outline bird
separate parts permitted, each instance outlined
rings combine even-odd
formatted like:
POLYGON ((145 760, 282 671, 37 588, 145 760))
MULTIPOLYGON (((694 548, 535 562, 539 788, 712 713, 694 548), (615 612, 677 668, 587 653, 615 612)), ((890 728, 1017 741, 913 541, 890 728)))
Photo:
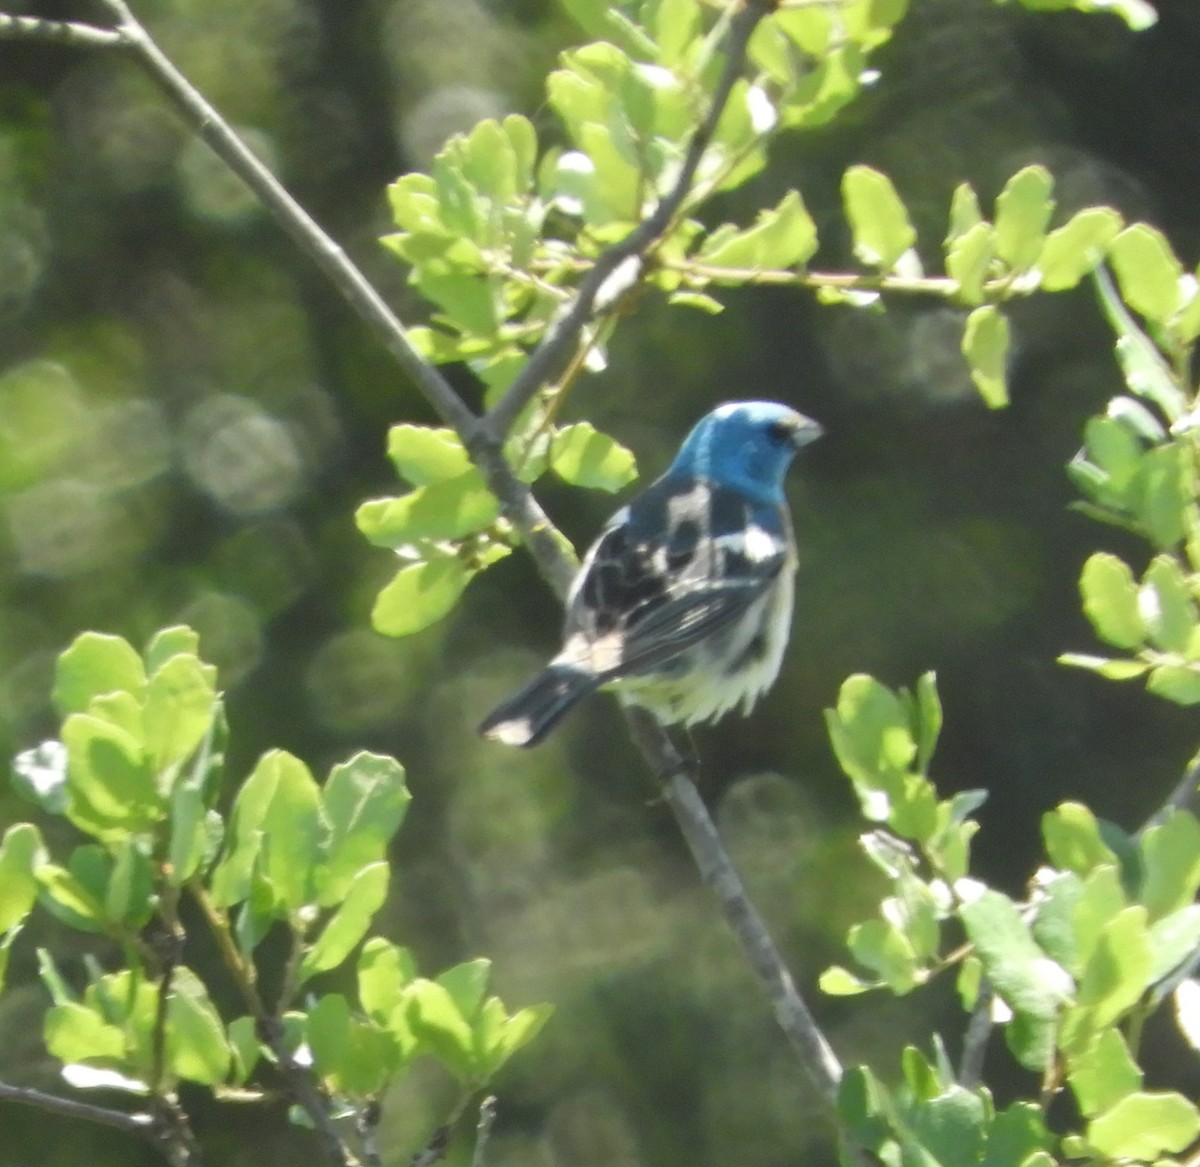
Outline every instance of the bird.
POLYGON ((536 746, 578 702, 600 688, 613 688, 621 701, 646 708, 662 726, 690 726, 717 720, 740 703, 745 716, 778 676, 790 628, 797 555, 782 483, 796 451, 822 436, 821 424, 785 405, 770 401, 735 401, 718 405, 692 428, 666 472, 611 517, 587 552, 568 592, 561 649, 538 675, 489 714, 478 728, 483 737, 511 746, 536 746))

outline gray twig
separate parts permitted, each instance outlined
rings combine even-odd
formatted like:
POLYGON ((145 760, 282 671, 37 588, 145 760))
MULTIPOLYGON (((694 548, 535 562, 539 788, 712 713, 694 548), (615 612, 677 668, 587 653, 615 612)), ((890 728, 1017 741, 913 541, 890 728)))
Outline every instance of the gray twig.
POLYGON ((471 1167, 485 1167, 487 1147, 496 1115, 497 1100, 494 1096, 488 1095, 482 1101, 479 1108, 479 1115, 476 1128, 476 1140, 471 1162, 471 1167))
POLYGON ((120 31, 78 22, 51 20, 28 16, 0 14, 0 39, 20 39, 45 41, 67 46, 93 49, 100 48, 121 48, 126 46, 125 38, 120 31))
POLYGON ((155 1133, 155 1120, 151 1115, 143 1113, 131 1114, 46 1093, 36 1089, 0 1083, 0 1100, 7 1100, 34 1107, 55 1115, 79 1119, 146 1138, 153 1138, 155 1133))

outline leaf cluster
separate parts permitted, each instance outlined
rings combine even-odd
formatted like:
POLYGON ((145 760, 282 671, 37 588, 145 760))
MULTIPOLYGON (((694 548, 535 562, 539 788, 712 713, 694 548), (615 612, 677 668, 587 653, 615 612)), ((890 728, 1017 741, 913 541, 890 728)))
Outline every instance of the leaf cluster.
POLYGON ((108 940, 86 962, 86 983, 75 986, 45 950, 38 952, 41 977, 53 1001, 44 1021, 44 1041, 71 1084, 168 1098, 184 1080, 209 1087, 219 1095, 257 1093, 276 1076, 310 1075, 316 1096, 357 1112, 424 1056, 439 1060, 468 1092, 482 1088, 547 1019, 545 1005, 510 1013, 487 989, 488 961, 468 961, 426 980, 405 948, 368 935, 390 887, 388 851, 411 802, 402 766, 392 758, 363 752, 334 767, 321 785, 301 760, 279 749, 264 754, 241 784, 227 811, 221 810, 227 728, 215 669, 200 659, 196 633, 177 626, 156 634, 141 655, 120 637, 82 634, 59 658, 53 696, 63 719, 61 738, 18 757, 16 786, 50 815, 65 817, 85 838, 60 863, 51 854, 37 825, 21 822, 8 829, 0 846, 0 976, 28 915, 40 905, 72 929, 108 940), (210 955, 219 955, 238 987, 243 1013, 225 1017, 200 973, 181 961, 184 934, 179 905, 187 897, 205 922, 210 955), (282 932, 288 953, 277 1001, 263 999, 263 940, 282 932), (317 978, 348 965, 356 972, 356 995, 319 992, 317 978), (105 971, 115 943, 121 966, 105 971))

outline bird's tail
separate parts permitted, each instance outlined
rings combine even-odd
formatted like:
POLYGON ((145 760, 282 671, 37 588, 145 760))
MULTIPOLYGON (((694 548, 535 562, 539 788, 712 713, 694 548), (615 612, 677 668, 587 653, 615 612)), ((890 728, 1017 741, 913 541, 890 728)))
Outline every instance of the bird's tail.
POLYGON ((571 665, 551 664, 524 687, 496 708, 480 725, 479 732, 486 737, 504 744, 527 747, 537 745, 575 704, 598 687, 599 682, 596 676, 571 665))

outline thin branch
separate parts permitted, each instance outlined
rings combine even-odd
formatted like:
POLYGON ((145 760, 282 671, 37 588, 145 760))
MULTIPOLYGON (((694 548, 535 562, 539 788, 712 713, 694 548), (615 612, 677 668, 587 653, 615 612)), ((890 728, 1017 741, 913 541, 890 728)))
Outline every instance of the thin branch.
POLYGON ((731 21, 725 46, 726 64, 705 117, 692 136, 677 181, 653 212, 626 236, 600 255, 567 308, 551 323, 537 348, 502 398, 484 418, 495 434, 501 435, 507 432, 530 399, 557 373, 582 330, 591 318, 598 296, 606 282, 627 259, 644 257, 668 228, 692 190, 698 168, 713 137, 733 89, 743 72, 748 42, 759 22, 778 7, 778 0, 741 0, 741 6, 731 21))
POLYGON ((282 1023, 266 1009, 258 990, 256 970, 234 942, 225 913, 214 904, 205 887, 196 879, 186 885, 204 914, 224 963, 230 972, 255 1023, 258 1038, 271 1052, 287 1091, 308 1116, 331 1161, 342 1167, 359 1167, 359 1163, 340 1135, 330 1113, 329 1100, 324 1096, 311 1072, 296 1062, 287 1048, 282 1023))
POLYGON ((973 1089, 982 1083, 984 1061, 989 1040, 994 1027, 993 1008, 995 992, 990 983, 985 980, 980 986, 976 1003, 969 1020, 963 1042, 958 1078, 959 1084, 968 1089, 973 1089))
POLYGON ((663 794, 676 817, 703 880, 715 893, 728 923, 772 1005, 778 1023, 832 1114, 843 1069, 798 990, 757 908, 753 904, 683 761, 666 731, 644 710, 629 707, 625 712, 635 740, 649 764, 663 776, 663 794))
POLYGON ((1200 752, 1197 752, 1189 762, 1181 779, 1159 808, 1143 823, 1136 833, 1136 837, 1140 839, 1150 828, 1159 824, 1174 810, 1189 810, 1195 813, 1196 809, 1197 792, 1200 788, 1200 752))
POLYGON ((127 47, 124 36, 120 31, 77 22, 49 20, 28 16, 0 14, 0 39, 44 41, 72 47, 95 49, 99 48, 106 49, 127 47))
POLYGON ((146 1138, 153 1138, 155 1134, 155 1120, 150 1114, 130 1114, 49 1094, 35 1089, 0 1083, 0 1100, 7 1100, 34 1107, 55 1115, 79 1119, 146 1138))
POLYGON ((494 1096, 488 1095, 482 1101, 479 1108, 479 1114, 476 1130, 476 1141, 471 1162, 471 1167, 485 1167, 487 1147, 496 1115, 497 1100, 494 1096))

